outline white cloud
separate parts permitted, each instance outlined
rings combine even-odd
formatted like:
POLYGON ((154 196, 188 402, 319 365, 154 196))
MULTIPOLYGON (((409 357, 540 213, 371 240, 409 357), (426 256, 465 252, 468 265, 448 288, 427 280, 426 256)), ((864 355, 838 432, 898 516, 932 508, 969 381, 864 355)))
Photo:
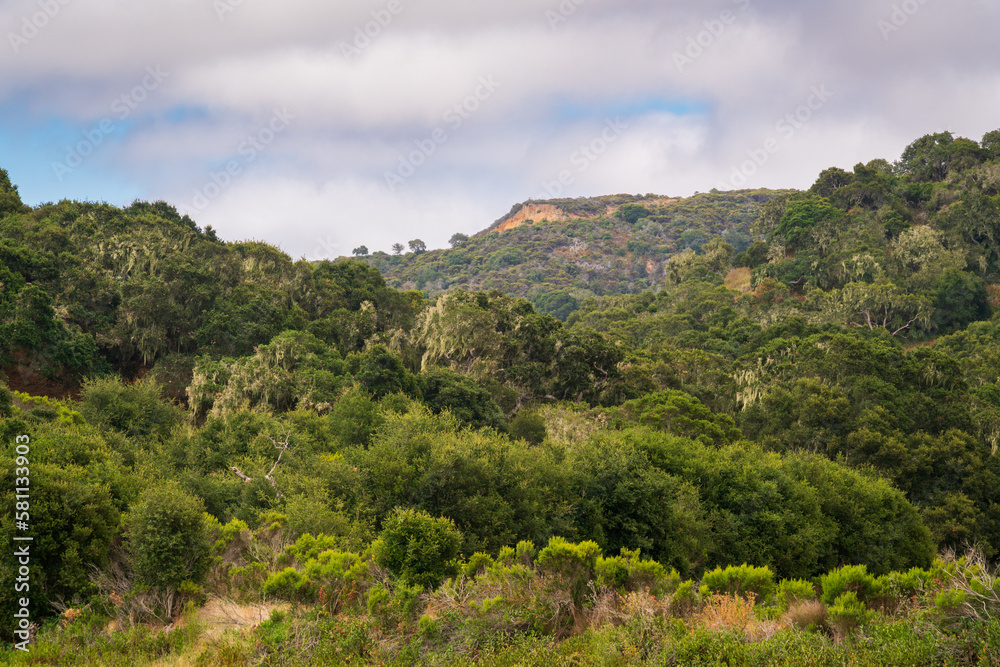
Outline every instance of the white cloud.
MULTIPOLYGON (((363 3, 331 3, 314 0, 274 3, 227 0, 234 9, 219 17, 210 1, 184 0, 141 3, 124 0, 70 0, 14 52, 9 41, 39 9, 38 0, 16 0, 0 5, 0 24, 8 38, 0 46, 0 118, 12 119, 0 133, 42 128, 52 121, 85 129, 112 114, 111 104, 141 83, 147 66, 160 66, 170 76, 142 102, 91 162, 116 193, 121 182, 140 183, 145 197, 169 199, 184 208, 227 159, 241 159, 239 145, 264 127, 275 109, 287 109, 296 119, 195 218, 233 239, 252 236, 277 242, 294 255, 311 255, 322 241, 344 253, 363 243, 373 250, 417 236, 441 246, 454 231, 475 232, 567 170, 573 179, 563 190, 573 196, 625 191, 684 195, 713 188, 774 132, 777 119, 801 105, 813 86, 827 85, 836 95, 747 180, 753 186, 805 187, 827 166, 898 156, 907 143, 926 132, 948 129, 976 139, 999 124, 994 113, 1000 104, 1000 49, 992 34, 1000 13, 996 3, 929 0, 886 37, 878 22, 892 17, 894 3, 845 0, 816 4, 626 0, 520 0, 482 5, 451 0, 373 0, 363 3), (384 176, 440 127, 447 138, 395 192, 388 190, 384 176), (595 159, 573 163, 574 153, 600 135, 605 121, 619 116, 630 126, 595 159), (502 84, 455 128, 444 114, 473 95, 485 75, 502 84), (342 47, 367 27, 374 37, 349 60, 342 47), (698 56, 679 68, 674 55, 685 52, 692 39, 702 42, 698 56)), ((62 196, 49 164, 64 149, 39 137, 34 160, 16 165, 45 200, 62 196)))

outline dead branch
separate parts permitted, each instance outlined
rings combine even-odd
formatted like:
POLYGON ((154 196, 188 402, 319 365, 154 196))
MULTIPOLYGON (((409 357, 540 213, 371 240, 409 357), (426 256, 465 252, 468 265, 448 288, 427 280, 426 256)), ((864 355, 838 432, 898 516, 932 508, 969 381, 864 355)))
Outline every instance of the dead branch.
MULTIPOLYGON (((266 436, 271 440, 274 447, 279 450, 279 454, 271 469, 264 477, 275 490, 277 499, 281 499, 282 495, 273 477, 274 473, 282 459, 283 455, 290 445, 290 435, 286 428, 283 432, 284 439, 280 440, 271 436, 266 436)), ((254 482, 254 478, 249 477, 234 466, 229 469, 246 483, 254 482)))
POLYGON ((233 472, 241 479, 246 483, 249 483, 253 481, 253 479, 241 472, 238 468, 234 467, 230 467, 230 470, 233 472))
POLYGON ((913 318, 905 325, 896 330, 897 331, 892 332, 892 336, 894 336, 904 330, 909 328, 916 320, 918 318, 913 318))

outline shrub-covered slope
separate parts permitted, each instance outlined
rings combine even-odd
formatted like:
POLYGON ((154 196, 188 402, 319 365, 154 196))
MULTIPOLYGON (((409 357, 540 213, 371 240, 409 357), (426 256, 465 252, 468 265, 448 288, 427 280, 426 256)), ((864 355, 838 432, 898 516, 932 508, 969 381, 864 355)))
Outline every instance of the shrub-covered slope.
POLYGON ((740 252, 751 244, 749 228, 764 203, 783 193, 763 190, 704 194, 685 199, 623 195, 585 199, 569 199, 522 203, 488 229, 467 239, 453 238, 454 248, 392 256, 382 253, 362 257, 381 271, 391 285, 435 295, 452 289, 481 290, 495 289, 528 299, 542 312, 565 318, 586 297, 613 294, 634 294, 658 287, 663 282, 665 262, 675 254, 689 248, 699 251, 708 240, 722 236, 740 252))

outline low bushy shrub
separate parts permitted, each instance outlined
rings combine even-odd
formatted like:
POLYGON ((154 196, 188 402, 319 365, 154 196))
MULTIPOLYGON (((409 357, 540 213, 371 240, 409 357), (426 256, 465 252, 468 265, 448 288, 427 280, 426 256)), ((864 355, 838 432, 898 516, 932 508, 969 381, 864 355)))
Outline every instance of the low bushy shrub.
POLYGON ((375 561, 394 575, 405 585, 436 589, 446 577, 458 574, 457 559, 463 536, 450 519, 432 517, 426 512, 409 509, 397 509, 387 520, 379 537, 372 546, 375 561))
POLYGON ((794 603, 815 600, 816 594, 813 584, 807 581, 799 579, 787 579, 780 581, 777 587, 776 601, 779 607, 786 610, 791 608, 794 603))
POLYGON ((765 599, 773 593, 775 588, 774 575, 770 568, 749 566, 745 563, 739 566, 719 567, 712 571, 706 573, 702 576, 700 591, 703 596, 711 592, 729 595, 744 595, 753 594, 759 599, 765 599))
POLYGON ((680 575, 673 568, 669 572, 659 563, 649 559, 641 559, 639 550, 631 550, 623 548, 620 556, 598 557, 595 564, 595 583, 615 590, 620 593, 646 591, 655 596, 662 596, 673 592, 680 583, 680 575))
POLYGON ((561 537, 553 537, 537 557, 537 566, 540 571, 558 577, 564 581, 571 592, 574 603, 578 606, 582 605, 585 592, 589 583, 594 577, 594 569, 601 554, 600 548, 595 542, 587 541, 575 544, 561 537))
POLYGON ((849 591, 840 595, 835 599, 834 604, 827 608, 828 622, 838 636, 847 636, 872 618, 872 614, 854 591, 849 591))
POLYGON ((844 594, 849 592, 854 593, 859 600, 866 603, 881 592, 881 588, 877 579, 869 574, 865 565, 857 565, 853 566, 845 566, 831 572, 821 578, 822 600, 827 605, 836 604, 836 600, 844 594))

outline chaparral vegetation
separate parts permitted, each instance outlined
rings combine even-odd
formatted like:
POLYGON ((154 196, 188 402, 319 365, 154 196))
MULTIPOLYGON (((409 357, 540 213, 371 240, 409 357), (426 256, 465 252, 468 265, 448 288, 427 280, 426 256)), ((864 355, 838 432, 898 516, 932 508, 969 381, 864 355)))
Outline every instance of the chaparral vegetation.
MULTIPOLYGON (((810 190, 711 192, 684 199, 650 195, 525 202, 480 235, 454 235, 450 249, 430 250, 417 238, 391 255, 358 247, 350 260, 306 262, 259 241, 224 242, 163 201, 118 207, 70 200, 28 208, 0 169, 0 449, 0 537, 31 534, 30 651, 17 650, 13 614, 0 621, 0 663, 16 665, 717 665, 1000 665, 1000 196, 1000 130, 977 142, 945 133, 918 138, 894 164, 884 160, 821 172, 810 190), (26 532, 15 516, 18 435, 30 437, 30 526, 26 532)), ((14 550, 5 546, 0 569, 0 609, 20 608, 14 550)))

